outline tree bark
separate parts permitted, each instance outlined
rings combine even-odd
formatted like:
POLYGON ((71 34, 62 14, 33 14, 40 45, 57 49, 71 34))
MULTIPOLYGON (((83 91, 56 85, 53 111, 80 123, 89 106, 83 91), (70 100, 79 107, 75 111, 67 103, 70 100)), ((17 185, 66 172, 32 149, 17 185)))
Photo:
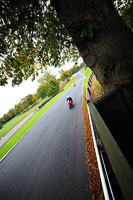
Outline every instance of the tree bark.
POLYGON ((123 85, 126 89, 126 94, 131 107, 133 104, 133 91, 132 93, 133 83, 133 34, 127 27, 122 19, 117 12, 111 0, 102 1, 100 0, 64 0, 66 1, 58 0, 52 0, 52 3, 55 8, 60 19, 65 26, 73 40, 79 51, 83 59, 87 66, 91 68, 94 73, 101 84, 103 89, 105 92, 109 90, 113 87, 118 84, 123 85), (90 28, 91 30, 91 38, 90 35, 90 28), (85 33, 84 35, 81 33, 85 33))

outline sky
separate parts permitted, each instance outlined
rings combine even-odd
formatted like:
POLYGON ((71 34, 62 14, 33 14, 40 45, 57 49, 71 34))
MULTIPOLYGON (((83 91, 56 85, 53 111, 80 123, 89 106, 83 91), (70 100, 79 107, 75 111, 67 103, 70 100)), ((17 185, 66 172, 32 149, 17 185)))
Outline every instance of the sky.
MULTIPOLYGON (((40 78, 39 77, 35 77, 37 78, 33 81, 32 82, 30 77, 28 80, 24 81, 18 86, 16 86, 12 87, 11 82, 10 80, 8 84, 9 85, 4 86, 0 86, 0 118, 9 111, 9 109, 15 108, 14 107, 15 105, 19 103, 22 98, 29 94, 33 94, 36 93, 38 86, 39 88, 39 83, 36 81, 40 78)), ((74 64, 75 63, 70 62, 68 63, 66 63, 63 67, 59 68, 49 67, 48 70, 49 71, 53 74, 58 78, 59 78, 59 72, 61 69, 66 70, 70 69, 74 64)), ((79 64, 84 61, 82 59, 81 57, 78 61, 79 64)), ((43 75, 42 73, 41 76, 43 75)))

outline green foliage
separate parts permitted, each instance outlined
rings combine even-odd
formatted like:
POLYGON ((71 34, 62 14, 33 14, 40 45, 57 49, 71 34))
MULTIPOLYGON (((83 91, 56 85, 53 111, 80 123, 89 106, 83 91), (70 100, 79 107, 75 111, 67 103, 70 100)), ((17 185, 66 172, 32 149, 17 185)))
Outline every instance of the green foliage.
POLYGON ((95 22, 92 23, 91 21, 91 23, 86 25, 81 31, 80 36, 80 38, 85 38, 92 39, 94 36, 94 32, 97 30, 97 26, 95 22))
POLYGON ((13 118, 15 116, 14 111, 14 109, 10 109, 9 112, 13 118))
POLYGON ((103 93, 102 88, 98 80, 96 80, 94 87, 94 91, 95 91, 100 95, 104 94, 103 93))
POLYGON ((108 67, 104 66, 100 66, 99 68, 102 76, 105 77, 107 77, 110 73, 112 70, 112 66, 106 66, 108 67))
POLYGON ((48 96, 49 97, 58 92, 59 88, 59 81, 58 81, 55 79, 50 79, 50 80, 41 84, 37 90, 37 93, 38 97, 42 99, 48 96))
POLYGON ((60 74, 60 80, 63 81, 64 81, 70 77, 70 73, 67 71, 62 70, 60 74))
POLYGON ((43 83, 45 81, 49 81, 51 79, 56 79, 54 75, 47 71, 44 71, 44 75, 38 79, 39 84, 40 83, 43 83))
POLYGON ((32 95, 30 94, 28 95, 22 99, 21 99, 20 103, 21 102, 22 109, 25 110, 31 105, 33 104, 32 99, 32 95))
POLYGON ((48 85, 48 84, 49 83, 45 82, 41 84, 37 90, 37 96, 42 99, 46 97, 47 97, 48 85))
POLYGON ((60 81, 56 80, 55 76, 51 74, 47 71, 45 71, 44 75, 37 81, 40 83, 41 83, 38 89, 37 90, 37 96, 42 99, 46 97, 49 97, 58 92, 59 88, 59 82, 60 81))
POLYGON ((0 118, 0 123, 2 123, 2 118, 0 118))
POLYGON ((10 118, 7 114, 3 114, 5 115, 2 117, 2 120, 3 124, 7 122, 10 118))
POLYGON ((20 114, 23 110, 22 105, 21 103, 17 103, 19 104, 15 105, 14 110, 14 114, 16 115, 20 114))
POLYGON ((132 32, 133 30, 133 4, 132 0, 116 0, 116 1, 114 0, 114 4, 118 12, 125 22, 130 29, 132 32))
POLYGON ((14 111, 15 110, 11 109, 7 112, 9 113, 4 114, 2 118, 0 118, 0 123, 5 124, 7 122, 15 116, 14 111))
POLYGON ((21 100, 16 106, 15 104, 14 111, 14 115, 17 115, 21 113, 22 112, 27 110, 29 106, 36 102, 38 99, 36 95, 28 94, 30 95, 28 95, 21 99, 21 100))
POLYGON ((9 112, 5 115, 7 115, 7 118, 8 120, 12 118, 13 117, 12 113, 9 112))
POLYGON ((50 81, 49 79, 48 86, 48 90, 47 94, 49 97, 58 92, 59 88, 59 81, 58 81, 55 79, 51 79, 50 81))
POLYGON ((36 94, 33 94, 32 97, 32 102, 35 103, 39 100, 36 94))
POLYGON ((50 4, 48 0, 42 1, 38 0, 32 1, 28 0, 13 1, 5 0, 1 0, 0 8, 1 12, 0 20, 1 24, 0 45, 0 85, 6 85, 9 78, 13 79, 12 80, 12 85, 20 84, 24 80, 28 79, 28 77, 32 76, 33 81, 38 74, 38 70, 52 65, 57 66, 64 64, 65 60, 68 60, 72 58, 76 61, 79 56, 78 52, 75 46, 73 45, 72 40, 65 28, 58 18, 55 10, 50 4))
MULTIPOLYGON (((84 24, 83 28, 81 28, 80 37, 82 39, 90 39, 94 38, 95 34, 95 33, 101 25, 106 16, 107 16, 108 12, 108 2, 106 0, 102 0, 100 1, 99 2, 99 8, 95 14, 90 14, 86 13, 87 22, 88 23, 84 24)), ((113 0, 113 2, 117 10, 122 17, 125 22, 129 28, 133 31, 133 4, 132 0, 113 0)))
POLYGON ((75 73, 78 71, 80 71, 78 70, 82 67, 83 63, 82 63, 78 66, 79 65, 74 65, 73 67, 66 71, 62 70, 60 73, 60 80, 63 81, 64 81, 70 77, 75 73))
POLYGON ((71 76, 78 71, 80 71, 78 70, 82 67, 83 63, 81 63, 80 66, 75 65, 71 68, 68 70, 68 71, 70 75, 71 76))
POLYGON ((0 129, 2 129, 3 125, 4 124, 0 123, 0 129))
MULTIPOLYGON (((38 70, 42 70, 49 66, 61 66, 67 61, 71 59, 75 61, 79 58, 79 54, 77 49, 73 43, 74 43, 64 25, 58 17, 56 12, 52 5, 51 6, 51 1, 45 0, 46 1, 36 0, 32 1, 28 0, 13 1, 9 0, 1 0, 0 7, 1 14, 0 17, 0 85, 3 86, 7 84, 9 78, 12 79, 12 85, 19 85, 24 79, 27 80, 31 76, 33 81, 38 74, 38 70)), ((83 25, 81 20, 81 28, 77 31, 77 28, 73 27, 73 31, 75 34, 75 40, 77 44, 82 43, 82 47, 84 48, 86 44, 86 41, 94 39, 97 31, 101 25, 108 13, 108 1, 104 0, 97 1, 98 6, 96 10, 92 8, 92 11, 83 13, 83 20, 83 25), (76 32, 80 31, 80 33, 76 34, 76 32)), ((131 30, 133 30, 133 5, 132 0, 114 0, 118 11, 124 20, 131 30)))
POLYGON ((82 38, 84 39, 88 39, 90 40, 94 38, 96 32, 101 25, 106 16, 107 16, 108 12, 108 5, 106 0, 102 0, 97 4, 99 4, 98 8, 96 12, 97 13, 91 13, 90 11, 89 15, 87 12, 85 17, 87 20, 86 24, 84 24, 83 28, 81 28, 80 36, 81 40, 82 38))

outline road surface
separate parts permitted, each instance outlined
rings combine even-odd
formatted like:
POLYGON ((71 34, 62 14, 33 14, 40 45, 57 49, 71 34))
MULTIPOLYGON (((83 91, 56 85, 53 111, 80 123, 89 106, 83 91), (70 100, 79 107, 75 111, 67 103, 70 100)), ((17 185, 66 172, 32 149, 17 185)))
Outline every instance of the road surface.
POLYGON ((32 127, 23 138, 3 160, 0 164, 0 200, 87 200, 91 199, 91 193, 89 187, 89 183, 86 162, 85 144, 82 117, 82 92, 83 76, 79 72, 76 76, 77 80, 76 87, 72 87, 61 96, 43 115, 32 127), (69 110, 66 99, 69 94, 72 97, 74 102, 74 106, 72 110, 69 110))

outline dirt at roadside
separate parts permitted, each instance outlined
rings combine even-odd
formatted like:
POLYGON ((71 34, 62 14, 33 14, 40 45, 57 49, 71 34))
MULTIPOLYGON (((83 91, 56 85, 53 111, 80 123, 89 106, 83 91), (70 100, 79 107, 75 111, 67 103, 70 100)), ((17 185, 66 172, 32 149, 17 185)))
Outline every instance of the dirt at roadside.
POLYGON ((93 74, 92 81, 90 89, 91 97, 90 95, 91 101, 92 101, 102 95, 99 95, 97 91, 93 89, 95 88, 95 86, 96 78, 93 74))

